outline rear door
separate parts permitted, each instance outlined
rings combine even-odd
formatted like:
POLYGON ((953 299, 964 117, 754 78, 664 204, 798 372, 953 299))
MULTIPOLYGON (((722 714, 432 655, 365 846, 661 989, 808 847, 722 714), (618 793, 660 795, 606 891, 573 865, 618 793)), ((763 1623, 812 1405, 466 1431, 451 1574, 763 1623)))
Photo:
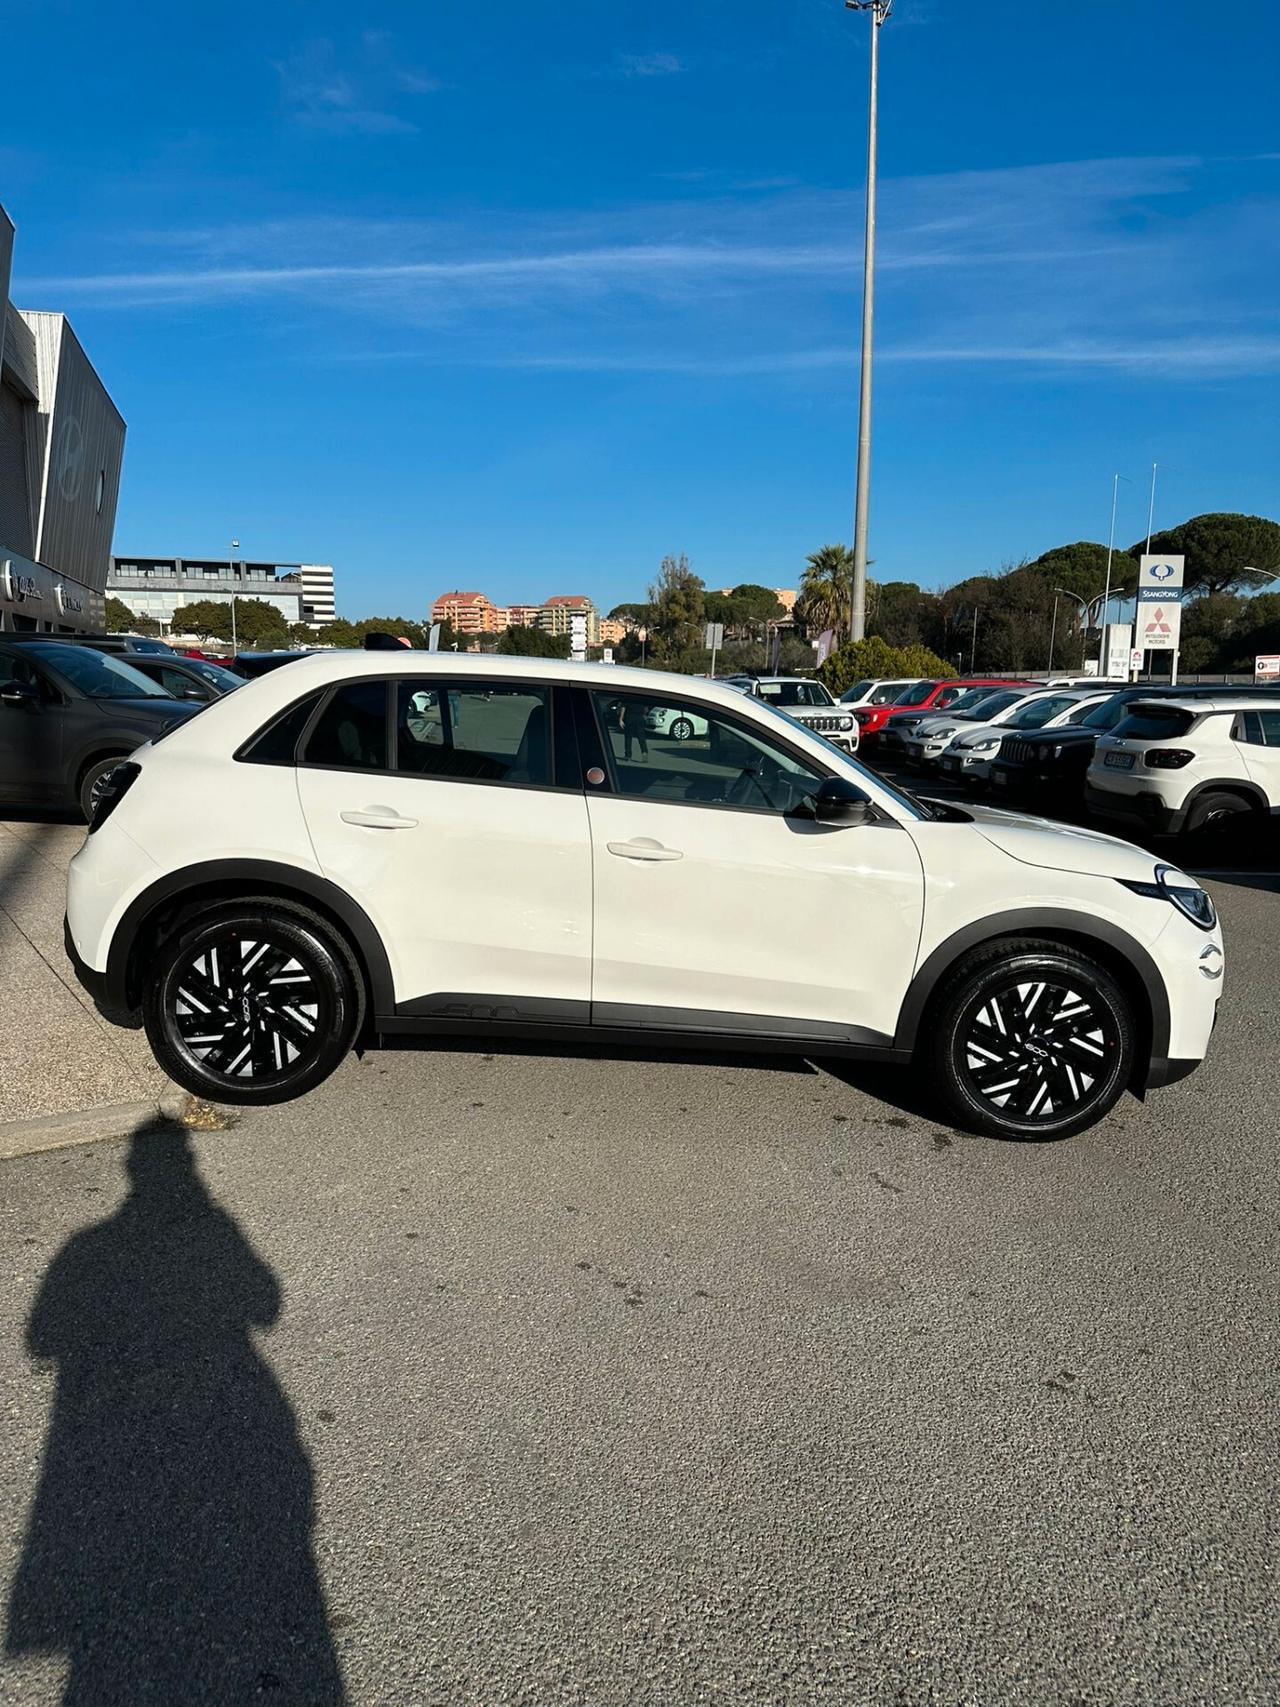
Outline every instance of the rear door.
POLYGON ((1264 790, 1272 813, 1280 813, 1280 709, 1272 710, 1251 710, 1240 713, 1235 724, 1235 738, 1249 778, 1264 790))
POLYGON ((461 674, 351 680, 332 689, 303 740, 297 776, 303 810, 321 869, 357 901, 378 928, 391 963, 397 1010, 408 1014, 585 1022, 589 1016, 591 952, 591 857, 588 819, 564 691, 543 681, 498 680, 461 674))

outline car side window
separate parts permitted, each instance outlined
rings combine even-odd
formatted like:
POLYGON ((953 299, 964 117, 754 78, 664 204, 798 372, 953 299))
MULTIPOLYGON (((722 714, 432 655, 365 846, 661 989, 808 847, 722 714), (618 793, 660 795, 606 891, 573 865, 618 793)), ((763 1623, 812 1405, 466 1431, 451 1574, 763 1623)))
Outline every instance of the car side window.
POLYGON ((30 686, 43 687, 41 679, 27 658, 0 651, 0 687, 14 682, 30 686))
POLYGON ((389 767, 386 708, 387 704, 387 684, 384 679, 346 683, 332 693, 308 736, 302 760, 304 764, 355 770, 387 771, 389 767))
POLYGON ((903 689, 901 684, 883 686, 875 690, 870 698, 869 703, 874 706, 882 706, 892 703, 903 689))
POLYGON ((312 713, 323 696, 317 692, 298 702, 270 722, 244 746, 236 756, 243 762, 293 766, 298 741, 312 713))
POLYGON ((152 680, 157 679, 166 690, 177 697, 183 697, 195 691, 199 692, 199 684, 184 673, 167 667, 161 666, 158 672, 148 669, 143 672, 152 676, 152 680))
POLYGON ((493 683, 420 676, 398 682, 395 723, 398 771, 404 774, 460 780, 544 787, 552 786, 550 687, 529 683, 493 683))
POLYGON ((818 791, 826 773, 760 734, 713 709, 655 696, 594 690, 591 695, 603 733, 616 793, 639 799, 780 813, 788 812, 818 791))
POLYGON ((1280 748, 1280 711, 1260 711, 1254 710, 1241 713, 1242 732, 1238 738, 1246 744, 1280 748))

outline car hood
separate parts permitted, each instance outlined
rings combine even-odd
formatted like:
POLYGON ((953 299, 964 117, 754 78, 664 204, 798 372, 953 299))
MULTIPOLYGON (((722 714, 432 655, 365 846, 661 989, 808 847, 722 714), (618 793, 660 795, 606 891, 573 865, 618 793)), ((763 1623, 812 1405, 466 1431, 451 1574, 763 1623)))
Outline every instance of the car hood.
POLYGON ((967 803, 962 807, 982 836, 1003 853, 1023 864, 1048 869, 1132 880, 1149 880, 1155 863, 1154 855, 1121 839, 1103 833, 1034 816, 1005 811, 992 807, 967 803))
POLYGON ((1055 730, 1036 730, 1021 732, 1011 730, 1009 733, 1021 741, 1050 748, 1060 744, 1079 744, 1090 743, 1096 740, 1101 732, 1097 730, 1065 726, 1055 730))

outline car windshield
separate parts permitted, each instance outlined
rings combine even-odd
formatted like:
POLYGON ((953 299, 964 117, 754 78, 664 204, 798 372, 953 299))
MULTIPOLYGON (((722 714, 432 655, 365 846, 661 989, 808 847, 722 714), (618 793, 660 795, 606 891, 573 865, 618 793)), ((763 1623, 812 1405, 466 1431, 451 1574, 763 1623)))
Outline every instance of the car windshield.
POLYGON ((1080 721, 1083 727, 1105 731, 1113 728, 1125 715, 1130 699, 1125 696, 1116 696, 1093 705, 1080 721))
POLYGON ((221 691, 228 692, 243 685, 244 678, 221 666, 202 660, 188 659, 183 662, 195 674, 221 691))
MULTIPOLYGON (((938 816, 929 804, 914 795, 899 784, 890 782, 878 772, 873 772, 849 755, 840 754, 841 760, 871 782, 874 788, 879 790, 907 808, 914 817, 927 820, 938 816)), ((758 702, 768 714, 776 718, 789 729, 799 722, 775 704, 763 700, 758 702)))
POLYGON ((855 703, 861 700, 873 685, 872 678, 857 682, 840 696, 842 703, 855 703))
POLYGON ((100 700, 134 698, 174 698, 167 691, 117 656, 103 654, 87 646, 83 647, 48 644, 41 646, 38 656, 47 662, 87 697, 100 700))
POLYGON ((984 686, 967 689, 951 701, 946 709, 956 715, 970 711, 995 695, 997 691, 989 686, 984 686))
POLYGON ((1065 724, 1076 726, 1083 724, 1094 710, 1099 709, 1099 702, 1086 700, 1080 702, 1065 720, 1065 724))
POLYGON ((1006 725, 1011 729, 1025 729, 1042 727, 1074 703, 1068 696, 1048 696, 1030 702, 1009 717, 1006 725))
POLYGON ((821 683, 807 681, 763 682, 759 684, 760 696, 767 702, 777 706, 796 706, 809 707, 829 705, 833 703, 831 696, 821 683))
POLYGON ((931 680, 919 680, 911 683, 901 689, 890 703, 897 705, 920 704, 938 684, 931 680))
POLYGON ((987 721, 1018 702, 1023 698, 1022 694, 1015 692, 991 692, 980 702, 974 704, 969 710, 955 711, 954 707, 947 712, 947 716, 955 715, 958 719, 966 721, 987 721))

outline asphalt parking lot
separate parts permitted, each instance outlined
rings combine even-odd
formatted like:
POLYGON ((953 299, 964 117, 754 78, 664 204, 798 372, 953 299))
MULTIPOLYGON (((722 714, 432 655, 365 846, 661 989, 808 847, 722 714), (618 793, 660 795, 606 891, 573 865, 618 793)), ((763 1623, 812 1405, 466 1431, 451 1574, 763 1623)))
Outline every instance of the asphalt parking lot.
POLYGON ((407 1049, 365 1054, 304 1102, 179 1125, 156 1121, 126 1139, 0 1162, 0 1217, 7 1259, 0 1287, 5 1650, 0 1698, 8 1702, 569 1703, 1179 1704, 1272 1702, 1279 1668, 1275 1502, 1277 988, 1273 951, 1280 878, 1249 868, 1214 883, 1230 954, 1222 1017, 1206 1067, 1063 1144, 993 1144, 942 1127, 910 1076, 771 1059, 407 1049))

